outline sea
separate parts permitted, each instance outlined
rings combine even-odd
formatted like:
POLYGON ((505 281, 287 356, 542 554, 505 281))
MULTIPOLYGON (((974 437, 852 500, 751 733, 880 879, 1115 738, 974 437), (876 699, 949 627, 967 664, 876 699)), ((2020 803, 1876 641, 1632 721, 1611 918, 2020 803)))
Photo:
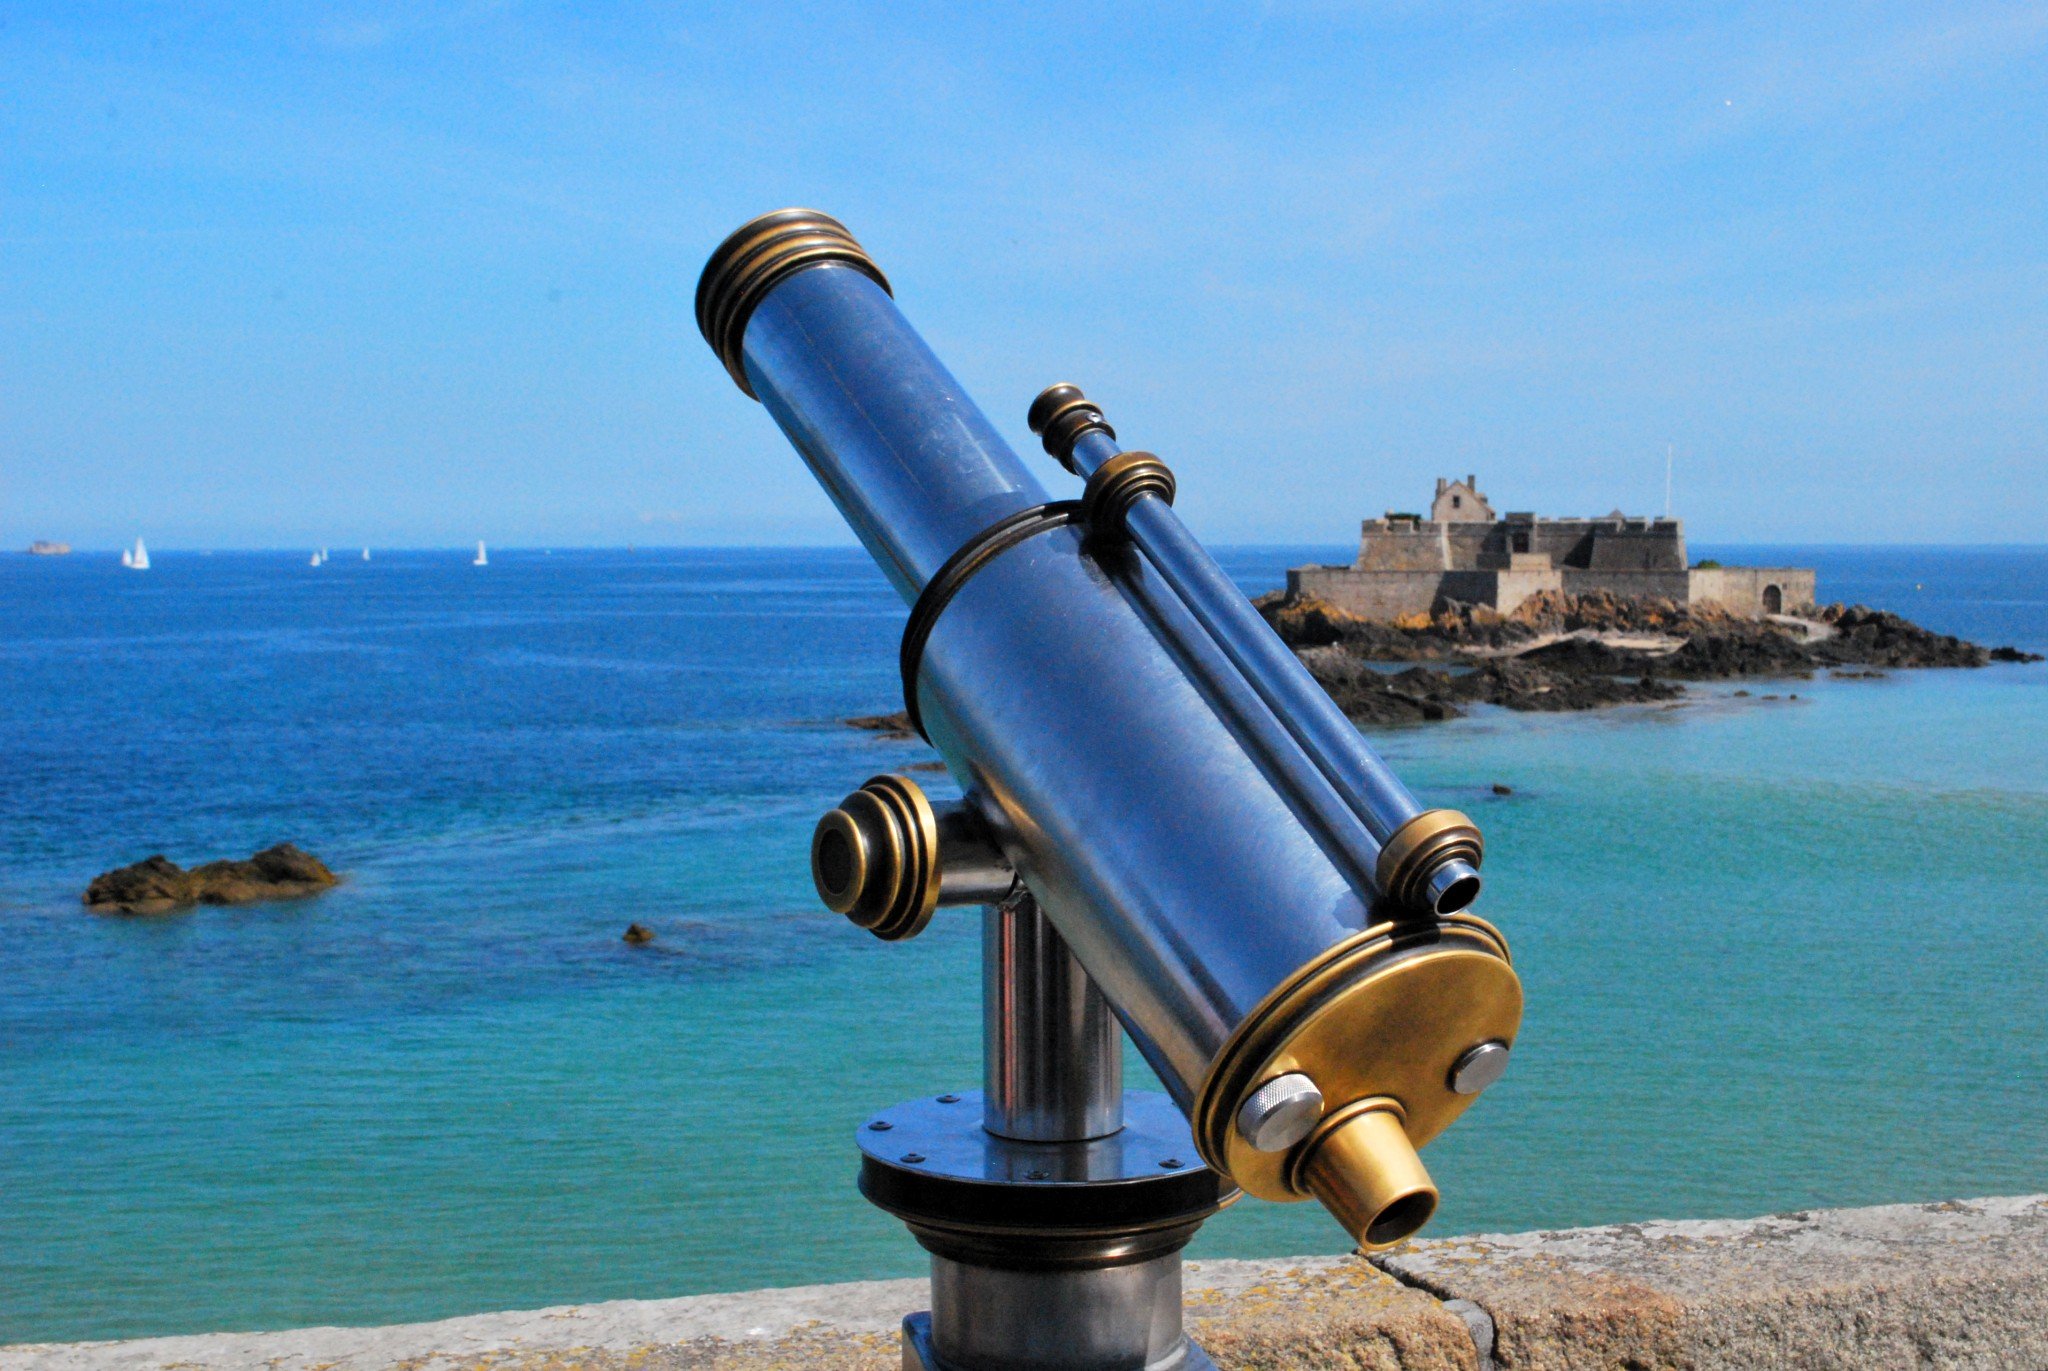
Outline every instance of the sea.
MULTIPOLYGON (((928 755, 840 722, 898 707, 895 649, 906 610, 857 550, 531 550, 378 552, 310 568, 304 554, 159 551, 149 572, 125 571, 112 553, 0 557, 0 1343, 431 1319, 460 1313, 915 1274, 923 1253, 854 1190, 854 1126, 882 1104, 978 1082, 978 920, 950 910, 914 943, 884 946, 817 906, 805 861, 814 818, 866 778, 928 755), (89 915, 79 895, 94 873, 160 852, 186 865, 292 840, 346 873, 340 888, 311 900, 138 918, 89 915), (644 948, 620 940, 636 920, 658 935, 644 948)), ((1485 914, 1509 935, 1529 1001, 1509 1074, 1424 1155, 1445 1195, 1433 1235, 2048 1191, 2048 664, 1988 668, 1691 686, 1681 704, 1549 717, 1497 711, 1372 736, 1425 802, 1467 809, 1487 832, 1485 914)), ((2048 548, 1697 547, 1699 556, 1817 566, 1823 599, 1869 603, 1977 641, 2048 651, 2048 548)), ((1347 1239, 1317 1207, 1244 1201, 1205 1226, 1195 1257, 1339 1252, 1347 1239)), ((1276 587, 1290 564, 1347 559, 1346 548, 1254 547, 1220 556, 1248 593, 1276 587)))

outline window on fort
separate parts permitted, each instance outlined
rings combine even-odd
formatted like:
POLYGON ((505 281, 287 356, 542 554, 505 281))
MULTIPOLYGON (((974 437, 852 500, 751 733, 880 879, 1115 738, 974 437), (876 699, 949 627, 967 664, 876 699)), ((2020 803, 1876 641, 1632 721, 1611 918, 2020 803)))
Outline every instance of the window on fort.
POLYGON ((1513 536, 1512 551, 1519 553, 1526 553, 1530 551, 1530 538, 1527 531, 1517 531, 1513 536))
POLYGON ((1453 509, 1462 508, 1462 497, 1458 495, 1453 495, 1452 500, 1453 509))

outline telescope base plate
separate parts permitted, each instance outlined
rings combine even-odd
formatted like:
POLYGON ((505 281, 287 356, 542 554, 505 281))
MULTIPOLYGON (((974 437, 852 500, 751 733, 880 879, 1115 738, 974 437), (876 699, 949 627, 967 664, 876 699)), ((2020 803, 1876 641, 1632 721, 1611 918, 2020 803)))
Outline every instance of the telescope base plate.
POLYGON ((1101 1138, 1068 1142, 1025 1142, 986 1132, 980 1092, 966 1091, 902 1103, 872 1116, 861 1129, 861 1190, 870 1201, 901 1219, 931 1255, 933 1308, 903 1323, 904 1371, 1214 1371, 1214 1364, 1182 1332, 1182 1249, 1203 1221, 1239 1195, 1234 1186, 1201 1164, 1185 1121, 1164 1094, 1125 1092, 1122 1129, 1101 1138))

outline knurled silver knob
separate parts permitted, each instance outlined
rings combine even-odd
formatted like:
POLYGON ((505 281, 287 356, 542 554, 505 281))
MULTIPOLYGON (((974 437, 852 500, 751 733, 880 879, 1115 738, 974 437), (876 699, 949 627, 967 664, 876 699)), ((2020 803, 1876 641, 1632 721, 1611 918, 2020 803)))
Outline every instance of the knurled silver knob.
POLYGON ((1293 1146, 1312 1131, 1323 1112, 1324 1100, 1320 1090, 1308 1076, 1300 1073, 1287 1073, 1266 1082, 1248 1096, 1237 1114, 1236 1127, 1246 1142, 1261 1152, 1281 1152, 1293 1146))

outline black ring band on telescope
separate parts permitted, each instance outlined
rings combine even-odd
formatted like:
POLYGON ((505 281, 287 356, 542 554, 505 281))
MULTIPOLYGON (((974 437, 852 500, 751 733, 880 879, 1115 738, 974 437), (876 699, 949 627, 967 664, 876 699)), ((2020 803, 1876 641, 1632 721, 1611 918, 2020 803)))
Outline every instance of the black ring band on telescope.
POLYGON ((928 581, 913 606, 904 631, 899 657, 906 713, 916 732, 930 742, 923 724, 917 694, 917 682, 925 645, 946 606, 973 575, 1003 552, 1041 532, 1080 520, 1082 509, 1081 501, 1067 500, 1032 506, 989 525, 955 552, 928 581))
POLYGON ((814 266, 832 264, 850 266, 870 277, 886 292, 893 293, 884 274, 840 221, 820 212, 806 209, 785 209, 758 216, 728 236, 712 254, 699 280, 695 298, 696 317, 701 332, 744 394, 758 400, 744 372, 743 341, 750 315, 775 285, 793 273, 814 266))

